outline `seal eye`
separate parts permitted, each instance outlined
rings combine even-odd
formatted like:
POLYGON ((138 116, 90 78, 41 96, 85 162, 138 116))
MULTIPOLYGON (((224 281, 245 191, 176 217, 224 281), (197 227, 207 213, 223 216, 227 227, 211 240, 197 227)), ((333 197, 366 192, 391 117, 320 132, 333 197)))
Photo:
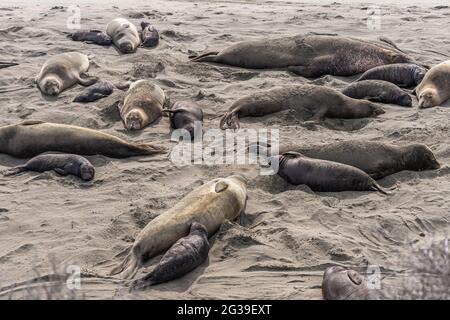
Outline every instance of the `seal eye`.
POLYGON ((361 285, 361 284, 363 280, 360 274, 353 270, 349 270, 347 273, 348 277, 353 283, 357 285, 361 285))

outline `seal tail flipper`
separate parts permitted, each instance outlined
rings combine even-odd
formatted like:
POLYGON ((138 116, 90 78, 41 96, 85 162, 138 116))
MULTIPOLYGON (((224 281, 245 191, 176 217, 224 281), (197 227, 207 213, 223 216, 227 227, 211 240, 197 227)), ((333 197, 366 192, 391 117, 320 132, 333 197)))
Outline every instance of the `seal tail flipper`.
POLYGON ((229 129, 239 129, 240 127, 240 122, 237 113, 232 111, 233 112, 228 112, 224 114, 220 121, 220 127, 222 130, 229 129))
POLYGON ((125 258, 121 264, 116 267, 112 269, 109 275, 113 275, 122 274, 124 279, 129 279, 133 277, 137 272, 139 267, 137 258, 136 257, 133 253, 134 252, 130 252, 125 258))
POLYGON ((18 63, 6 62, 0 62, 0 69, 2 68, 6 68, 19 65, 18 63))
MULTIPOLYGON (((390 195, 391 193, 386 190, 386 189, 382 187, 377 183, 374 181, 372 186, 371 189, 371 190, 380 192, 381 193, 385 195, 390 195)), ((389 190, 393 190, 397 187, 395 185, 394 187, 387 189, 389 190)))
POLYGON ((162 154, 167 152, 166 148, 165 148, 161 146, 157 146, 149 144, 133 144, 135 145, 130 145, 130 150, 138 155, 145 155, 162 154))
POLYGON ((25 166, 16 166, 18 167, 11 168, 3 171, 2 174, 5 176, 10 176, 18 174, 27 170, 25 166))
POLYGON ((378 39, 378 40, 383 42, 386 43, 394 48, 399 51, 404 53, 404 51, 399 48, 392 40, 384 36, 380 36, 378 39))
POLYGON ((78 83, 84 86, 88 86, 92 85, 98 81, 100 79, 97 77, 88 77, 84 79, 79 76, 77 78, 78 83))
POLYGON ((216 62, 217 60, 217 55, 220 53, 218 52, 209 52, 202 55, 194 57, 191 58, 191 61, 196 62, 216 62))
POLYGON ((147 275, 140 279, 138 279, 132 282, 129 289, 130 293, 132 291, 143 290, 155 284, 152 279, 153 275, 153 273, 151 273, 147 275))

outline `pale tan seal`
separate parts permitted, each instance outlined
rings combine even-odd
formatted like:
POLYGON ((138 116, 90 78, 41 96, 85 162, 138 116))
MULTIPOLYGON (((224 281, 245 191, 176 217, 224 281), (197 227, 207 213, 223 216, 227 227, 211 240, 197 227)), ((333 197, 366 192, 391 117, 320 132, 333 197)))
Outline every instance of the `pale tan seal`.
POLYGON ((440 105, 447 100, 450 99, 450 59, 437 65, 431 68, 426 74, 422 81, 417 87, 415 91, 417 97, 419 101, 418 108, 428 108, 440 105))
POLYGON ((115 46, 123 53, 131 53, 135 52, 138 47, 141 43, 140 37, 137 29, 135 25, 131 22, 123 18, 116 18, 107 25, 107 29, 106 31, 107 35, 111 37, 115 46))

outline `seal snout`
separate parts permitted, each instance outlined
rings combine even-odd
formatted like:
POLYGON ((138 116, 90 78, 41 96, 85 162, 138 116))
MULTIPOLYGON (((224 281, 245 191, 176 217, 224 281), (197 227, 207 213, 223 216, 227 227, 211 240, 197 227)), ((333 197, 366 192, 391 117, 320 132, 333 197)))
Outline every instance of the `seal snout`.
POLYGON ((133 46, 131 42, 124 42, 120 44, 119 48, 121 52, 126 53, 132 53, 134 50, 133 46))
POLYGON ((81 165, 80 168, 80 174, 81 178, 85 181, 89 181, 93 179, 95 175, 95 170, 93 166, 89 165, 85 164, 87 165, 81 165))
POLYGON ((52 96, 57 96, 60 92, 60 86, 59 82, 55 79, 49 79, 45 82, 43 90, 45 94, 52 96))

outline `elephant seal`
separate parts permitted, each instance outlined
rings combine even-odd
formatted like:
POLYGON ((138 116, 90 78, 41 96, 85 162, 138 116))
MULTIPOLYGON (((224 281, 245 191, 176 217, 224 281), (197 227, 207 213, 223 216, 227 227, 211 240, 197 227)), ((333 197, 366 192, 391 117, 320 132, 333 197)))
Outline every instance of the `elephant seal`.
POLYGON ((154 47, 158 45, 159 41, 159 34, 158 32, 150 23, 146 22, 141 22, 141 30, 142 28, 141 37, 141 46, 144 47, 154 47))
POLYGON ((151 155, 165 152, 165 149, 149 144, 141 144, 129 143, 122 139, 96 130, 70 125, 50 123, 39 121, 26 121, 19 124, 0 127, 0 153, 8 154, 15 157, 24 158, 29 158, 49 151, 78 154, 81 155, 95 155, 99 154, 114 158, 123 158, 142 155, 151 155))
POLYGON ((262 92, 253 93, 248 96, 238 99, 230 108, 228 112, 223 116, 220 122, 220 128, 224 130, 228 128, 235 129, 240 128, 239 118, 246 117, 254 117, 263 116, 288 109, 292 109, 298 111, 305 110, 314 114, 310 121, 322 121, 325 117, 332 118, 353 119, 357 118, 372 117, 385 113, 381 106, 368 101, 355 99, 346 96, 340 92, 329 87, 306 84, 299 86, 293 86, 277 88, 262 92))
POLYGON ((164 92, 161 88, 149 80, 139 80, 131 84, 123 100, 119 104, 119 111, 125 127, 128 130, 140 130, 155 121, 162 116, 162 112, 166 99, 164 92))
POLYGON ((162 111, 170 114, 170 121, 172 129, 184 129, 188 131, 192 139, 194 138, 195 129, 194 131, 195 122, 203 122, 203 112, 201 108, 195 103, 187 101, 178 101, 174 103, 171 109, 165 109, 162 111))
POLYGON ((122 53, 126 54, 135 52, 137 48, 141 43, 138 31, 134 24, 127 20, 123 18, 117 18, 108 23, 106 31, 107 35, 111 37, 114 44, 122 53))
POLYGON ((25 171, 43 172, 53 170, 59 174, 65 176, 70 174, 81 178, 82 180, 89 181, 93 179, 95 174, 95 170, 91 163, 85 158, 81 156, 73 154, 42 154, 31 159, 23 165, 12 168, 5 171, 3 175, 8 176, 18 174, 25 171))
POLYGON ((450 59, 437 65, 431 68, 426 74, 424 78, 420 84, 416 87, 415 92, 417 97, 419 101, 418 108, 428 108, 440 105, 447 100, 450 99, 450 59))
POLYGON ((105 33, 99 30, 88 30, 90 31, 83 30, 85 31, 80 30, 73 33, 68 34, 67 37, 71 38, 74 41, 81 41, 89 43, 92 43, 100 45, 104 45, 106 46, 111 44, 112 42, 112 38, 105 33))
POLYGON ((133 282, 130 289, 133 290, 144 289, 150 286, 165 282, 167 282, 180 277, 188 273, 206 261, 209 253, 210 247, 208 239, 208 232, 205 226, 197 222, 193 222, 190 227, 189 235, 178 240, 164 255, 161 260, 151 273, 140 279, 133 282))
POLYGON ((147 260, 171 247, 179 239, 189 234, 189 226, 194 222, 202 224, 206 227, 209 236, 213 235, 224 221, 229 220, 233 220, 239 216, 239 214, 245 210, 247 195, 247 181, 242 175, 233 175, 226 178, 215 179, 192 191, 174 206, 151 221, 147 225, 137 236, 133 245, 132 245, 129 253, 122 263, 111 271, 111 275, 113 275, 121 273, 124 278, 129 278, 134 276, 137 271, 143 264, 147 260))
POLYGON ((368 80, 382 80, 390 82, 402 87, 406 88, 413 87, 417 86, 423 79, 427 71, 427 69, 421 66, 415 64, 407 63, 397 63, 399 64, 394 64, 379 66, 371 69, 362 74, 357 81, 368 80))
POLYGON ((308 34, 286 37, 242 42, 232 45, 220 52, 211 52, 192 58, 191 61, 198 62, 214 62, 239 67, 257 69, 285 68, 298 75, 309 78, 315 78, 328 74, 338 76, 349 76, 358 74, 381 65, 411 62, 410 58, 393 46, 384 42, 370 41, 335 35, 308 34))
POLYGON ((380 289, 373 289, 369 287, 367 282, 361 274, 354 270, 348 269, 338 266, 333 266, 328 268, 327 268, 324 274, 322 285, 322 292, 324 300, 380 300, 382 296, 380 289))
POLYGON ((362 81, 354 82, 341 91, 345 95, 352 98, 359 99, 365 99, 373 102, 386 103, 394 104, 407 107, 412 107, 412 99, 410 95, 406 92, 401 89, 393 83, 381 80, 364 80, 362 81))
POLYGON ((107 81, 101 81, 91 86, 85 90, 80 94, 74 98, 73 102, 78 102, 83 103, 92 102, 108 96, 111 95, 114 89, 114 85, 111 82, 107 81))
POLYGON ((357 191, 378 191, 384 194, 388 194, 377 182, 366 173, 358 168, 340 163, 324 160, 310 158, 296 152, 290 151, 277 156, 271 157, 270 162, 275 161, 279 163, 278 175, 291 184, 295 185, 299 185, 303 184, 309 186, 313 191, 324 192, 357 191))
POLYGON ((99 79, 96 77, 89 77, 85 79, 80 77, 88 71, 90 62, 88 56, 77 52, 69 52, 55 55, 46 61, 40 71, 36 79, 37 86, 45 95, 56 96, 66 89, 78 83, 84 86, 89 86, 95 83, 99 79))

